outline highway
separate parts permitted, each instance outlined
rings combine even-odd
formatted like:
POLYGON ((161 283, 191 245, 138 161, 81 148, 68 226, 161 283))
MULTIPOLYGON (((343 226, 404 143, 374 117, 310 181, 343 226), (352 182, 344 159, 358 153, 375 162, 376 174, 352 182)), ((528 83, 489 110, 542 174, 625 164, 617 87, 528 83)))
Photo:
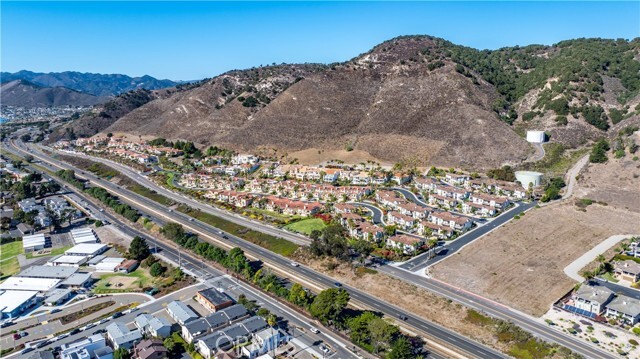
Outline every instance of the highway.
MULTIPOLYGON (((586 345, 578 339, 558 332, 548 327, 534 318, 500 304, 461 290, 455 290, 445 283, 427 279, 398 268, 384 267, 387 272, 403 280, 423 287, 439 295, 449 298, 467 306, 479 310, 495 317, 511 321, 539 337, 564 346, 588 358, 614 358, 615 356, 597 348, 586 345)), ((220 239, 220 232, 205 224, 198 221, 191 222, 185 214, 170 212, 162 206, 145 198, 121 189, 109 182, 98 180, 90 174, 82 175, 97 182, 123 198, 128 197, 135 198, 138 208, 142 207, 144 212, 150 212, 182 224, 187 228, 227 247, 236 246, 240 247, 251 257, 262 260, 268 265, 280 272, 289 273, 294 278, 298 278, 303 282, 312 283, 321 288, 333 287, 334 282, 331 278, 302 266, 293 268, 289 265, 289 260, 229 234, 227 239, 220 239)), ((408 326, 461 350, 472 357, 487 358, 507 357, 502 354, 435 324, 415 316, 356 289, 347 287, 352 299, 368 307, 379 311, 391 317, 406 316, 407 320, 403 325, 408 326)), ((54 163, 63 168, 70 168, 70 166, 48 158, 39 153, 32 153, 37 158, 54 163)))
MULTIPOLYGON (((31 151, 31 155, 40 160, 54 165, 59 168, 74 169, 78 177, 90 180, 93 184, 107 189, 143 212, 182 224, 185 228, 226 248, 240 247, 244 250, 247 256, 253 259, 262 261, 268 266, 281 273, 285 273, 294 280, 300 281, 304 285, 310 285, 319 290, 335 286, 335 280, 303 266, 294 267, 290 265, 290 260, 230 234, 225 234, 211 226, 179 212, 171 212, 165 207, 157 203, 118 186, 110 182, 99 179, 91 173, 85 172, 54 159, 50 158, 38 151, 31 151), (224 234, 227 238, 221 238, 224 234)), ((343 286, 349 293, 352 300, 366 308, 372 309, 393 318, 407 317, 400 324, 455 348, 471 357, 486 358, 507 358, 503 354, 445 328, 416 316, 366 293, 348 286, 343 286)), ((9 143, 8 148, 12 151, 18 151, 22 156, 27 154, 24 149, 17 148, 13 143, 9 143)))
MULTIPOLYGON (((350 349, 353 345, 326 329, 317 334, 311 333, 307 329, 312 326, 323 329, 321 324, 290 310, 276 300, 255 289, 233 280, 227 274, 220 271, 207 262, 195 257, 172 243, 165 243, 136 230, 108 212, 100 212, 98 207, 92 203, 91 199, 84 198, 85 194, 69 185, 71 192, 65 195, 75 197, 91 212, 99 215, 102 220, 106 220, 130 238, 140 236, 148 242, 152 250, 166 260, 179 266, 186 272, 208 282, 210 286, 221 287, 226 290, 236 299, 241 293, 246 295, 249 300, 254 300, 283 319, 289 329, 293 328, 294 336, 300 343, 304 344, 304 349, 310 351, 318 357, 322 356, 319 345, 323 343, 333 349, 332 353, 324 357, 348 358, 354 356, 354 352, 350 349)), ((39 335, 34 335, 29 331, 29 335, 16 343, 29 342, 41 337, 58 332, 62 329, 70 329, 86 322, 75 325, 61 326, 39 326, 37 330, 39 335)), ((54 315, 42 314, 19 322, 15 326, 20 328, 30 325, 30 321, 43 322, 49 321, 64 314, 65 312, 54 315)), ((41 350, 82 339, 86 334, 80 333, 42 348, 41 350)), ((165 306, 169 300, 190 298, 195 292, 186 297, 180 298, 170 296, 161 298, 165 306)), ((156 303, 153 307, 145 308, 145 312, 162 310, 156 303)), ((125 317, 117 320, 128 322, 134 318, 125 317)), ((109 324, 100 325, 91 329, 92 332, 109 324)), ((370 357, 366 352, 361 352, 362 357, 370 357)), ((445 358, 438 355, 431 355, 432 358, 445 358)), ((121 300, 127 297, 122 297, 118 303, 125 303, 121 300)), ((11 335, 5 339, 12 341, 11 335)))
MULTIPOLYGON (((127 166, 111 160, 100 158, 97 162, 102 162, 112 167, 136 182, 154 191, 179 203, 184 203, 191 207, 224 219, 233 223, 254 229, 254 230, 285 239, 300 245, 305 245, 310 243, 310 239, 305 236, 285 231, 262 222, 252 220, 242 216, 201 202, 182 194, 171 191, 157 184, 140 173, 127 166)), ((65 155, 80 157, 96 161, 97 158, 78 153, 65 152, 65 155)), ((47 148, 47 150, 54 151, 53 149, 47 148)))

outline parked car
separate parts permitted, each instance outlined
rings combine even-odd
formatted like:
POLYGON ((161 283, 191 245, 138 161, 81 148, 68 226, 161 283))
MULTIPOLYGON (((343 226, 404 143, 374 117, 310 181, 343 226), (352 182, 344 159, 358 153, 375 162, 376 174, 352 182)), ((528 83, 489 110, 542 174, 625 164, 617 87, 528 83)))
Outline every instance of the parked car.
POLYGON ((21 338, 20 334, 16 333, 14 333, 12 337, 13 337, 14 340, 19 340, 21 338))
POLYGON ((49 344, 48 341, 43 341, 39 343, 38 343, 35 348, 39 349, 49 344))
POLYGON ((80 332, 81 330, 78 328, 76 328, 72 330, 69 333, 69 335, 74 335, 80 332))
POLYGON ((51 309, 50 314, 54 314, 62 311, 61 309, 57 308, 52 310, 51 309))
POLYGON ((15 324, 15 322, 11 321, 6 321, 1 324, 0 323, 0 328, 5 328, 15 324))
POLYGON ((106 329, 101 329, 94 331, 92 334, 92 335, 101 334, 106 332, 106 329))
POLYGON ((20 335, 21 337, 25 337, 28 336, 28 333, 25 331, 21 332, 20 335))
POLYGON ((24 349, 19 353, 21 354, 25 354, 35 350, 33 347, 29 347, 24 349))
POLYGON ((123 314, 121 312, 117 312, 115 313, 110 317, 113 319, 115 319, 121 317, 123 314))

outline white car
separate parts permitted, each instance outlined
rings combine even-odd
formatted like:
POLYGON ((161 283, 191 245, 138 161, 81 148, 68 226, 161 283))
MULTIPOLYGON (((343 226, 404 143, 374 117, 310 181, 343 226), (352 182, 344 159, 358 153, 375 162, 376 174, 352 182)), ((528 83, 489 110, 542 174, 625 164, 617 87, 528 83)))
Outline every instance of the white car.
POLYGON ((298 263, 294 261, 294 262, 289 263, 292 265, 290 266, 297 267, 299 266, 299 263, 298 263))
POLYGON ((329 348, 324 345, 325 344, 320 344, 319 349, 320 347, 320 350, 326 354, 328 354, 330 352, 329 348))
POLYGON ((309 329, 312 333, 319 334, 320 332, 317 328, 313 327, 310 327, 309 329))

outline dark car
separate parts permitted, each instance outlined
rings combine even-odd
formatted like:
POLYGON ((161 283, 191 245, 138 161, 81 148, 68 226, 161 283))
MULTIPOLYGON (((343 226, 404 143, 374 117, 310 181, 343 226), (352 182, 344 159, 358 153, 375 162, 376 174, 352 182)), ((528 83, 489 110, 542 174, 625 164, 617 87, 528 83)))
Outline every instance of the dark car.
POLYGON ((26 348, 19 353, 21 354, 25 354, 35 350, 35 349, 31 347, 27 347, 29 348, 26 348))
POLYGON ((54 314, 62 311, 61 309, 57 308, 52 310, 51 309, 50 314, 54 314))
POLYGON ((92 335, 101 334, 106 332, 106 329, 101 329, 94 331, 92 334, 92 335))
POLYGON ((228 236, 227 235, 223 235, 222 238, 224 239, 228 239, 228 236))
POLYGON ((13 339, 16 340, 20 339, 21 338, 20 334, 16 333, 13 334, 13 339))
POLYGON ((342 287, 342 284, 338 282, 336 282, 334 283, 335 287, 342 287))
POLYGON ((404 321, 408 320, 408 317, 402 314, 400 314, 399 313, 398 318, 404 321))
POLYGON ((48 341, 45 341, 38 343, 36 346, 37 349, 39 349, 49 344, 48 341))
POLYGON ((111 318, 114 319, 121 317, 123 314, 121 312, 117 312, 113 314, 111 318))
POLYGON ((80 329, 76 328, 72 330, 68 333, 71 335, 74 335, 80 332, 80 329))
POLYGON ((0 324, 0 328, 5 328, 15 324, 15 323, 11 321, 7 321, 0 324))

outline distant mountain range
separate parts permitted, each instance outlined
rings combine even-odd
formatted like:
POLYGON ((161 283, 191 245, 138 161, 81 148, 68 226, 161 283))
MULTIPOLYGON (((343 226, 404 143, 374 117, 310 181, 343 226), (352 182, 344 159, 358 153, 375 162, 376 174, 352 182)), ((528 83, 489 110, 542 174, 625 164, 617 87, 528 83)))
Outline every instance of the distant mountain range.
POLYGON ((16 80, 24 80, 42 87, 63 87, 100 97, 115 96, 128 91, 142 89, 152 90, 171 87, 179 83, 169 80, 160 80, 147 75, 140 77, 132 77, 120 74, 107 74, 85 73, 69 71, 63 72, 38 73, 24 70, 15 73, 3 72, 0 73, 0 81, 4 83, 16 80))
POLYGON ((22 107, 49 107, 72 106, 91 106, 105 101, 107 98, 85 93, 64 87, 45 87, 20 79, 2 83, 0 86, 0 101, 2 105, 22 107))

